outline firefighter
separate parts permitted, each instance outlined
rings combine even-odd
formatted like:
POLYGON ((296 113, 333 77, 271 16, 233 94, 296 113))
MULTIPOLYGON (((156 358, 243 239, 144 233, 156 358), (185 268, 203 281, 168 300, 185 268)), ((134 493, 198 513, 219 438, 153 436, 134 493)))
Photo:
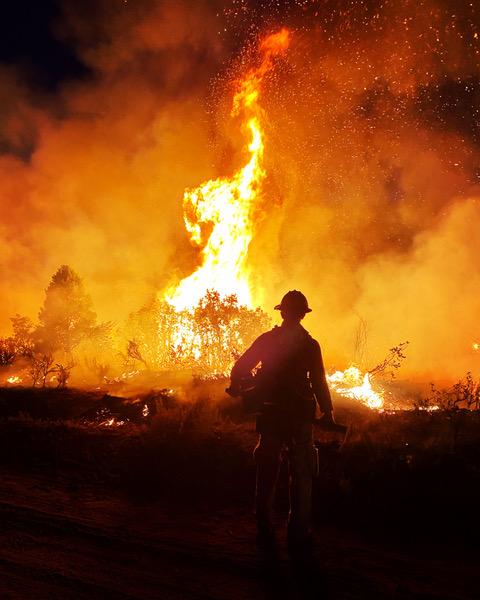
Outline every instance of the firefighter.
POLYGON ((335 425, 331 399, 326 380, 320 346, 299 323, 310 310, 306 297, 299 291, 293 290, 287 293, 275 308, 280 311, 283 320, 282 324, 261 335, 237 361, 232 369, 230 393, 241 396, 247 382, 254 382, 253 388, 258 404, 257 431, 260 435, 254 454, 256 465, 256 490, 255 499, 257 523, 257 542, 262 546, 275 544, 275 536, 271 518, 272 507, 281 460, 282 450, 286 449, 289 463, 289 492, 290 506, 287 529, 287 540, 290 551, 311 547, 310 521, 312 488, 312 480, 318 469, 317 451, 313 443, 313 427, 317 402, 323 414, 321 420, 323 425, 335 425))

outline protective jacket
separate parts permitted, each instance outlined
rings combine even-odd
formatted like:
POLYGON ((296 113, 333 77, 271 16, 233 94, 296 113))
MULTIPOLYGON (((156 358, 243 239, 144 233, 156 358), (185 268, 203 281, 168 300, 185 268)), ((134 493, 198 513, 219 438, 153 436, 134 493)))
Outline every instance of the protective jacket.
POLYGON ((263 334, 255 340, 251 347, 238 359, 231 372, 232 387, 241 386, 241 381, 250 378, 252 371, 256 371, 255 378, 255 391, 261 401, 260 429, 264 425, 274 421, 288 423, 314 421, 316 399, 322 412, 332 411, 332 404, 327 382, 319 343, 299 324, 291 326, 283 324, 263 334))

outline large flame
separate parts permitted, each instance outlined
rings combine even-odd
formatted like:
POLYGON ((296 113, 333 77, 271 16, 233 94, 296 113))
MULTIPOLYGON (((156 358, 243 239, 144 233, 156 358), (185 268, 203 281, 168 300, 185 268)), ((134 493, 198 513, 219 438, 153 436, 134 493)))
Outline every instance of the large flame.
POLYGON ((273 66, 275 58, 289 46, 290 34, 286 28, 265 38, 259 46, 261 65, 252 69, 237 82, 237 89, 233 101, 232 116, 240 116, 251 140, 248 145, 249 161, 230 178, 221 178, 207 181, 194 189, 186 189, 183 200, 185 224, 193 244, 202 245, 202 263, 195 272, 186 278, 167 296, 167 300, 178 310, 192 309, 209 290, 215 290, 223 297, 234 294, 242 305, 251 306, 251 299, 245 262, 253 232, 252 209, 259 196, 265 173, 262 165, 264 149, 262 125, 262 110, 258 103, 263 77, 273 66), (205 241, 205 230, 210 231, 205 241))

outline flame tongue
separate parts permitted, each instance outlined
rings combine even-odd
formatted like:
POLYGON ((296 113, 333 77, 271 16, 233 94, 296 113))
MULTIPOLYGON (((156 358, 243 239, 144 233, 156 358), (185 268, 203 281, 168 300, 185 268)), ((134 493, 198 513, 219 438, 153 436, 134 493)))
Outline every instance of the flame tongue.
POLYGON ((327 380, 332 389, 344 397, 360 401, 371 409, 382 409, 384 403, 381 391, 375 391, 372 387, 368 373, 362 373, 356 366, 352 366, 344 371, 337 371, 331 374, 327 375, 327 380))
POLYGON ((251 306, 251 298, 245 266, 245 261, 253 232, 252 208, 259 195, 265 172, 262 166, 264 146, 261 122, 262 111, 258 104, 261 84, 264 76, 273 66, 273 58, 288 48, 290 35, 288 30, 283 30, 264 39, 260 46, 261 66, 251 70, 238 83, 238 89, 233 100, 232 115, 244 115, 244 126, 248 130, 250 138, 248 149, 250 156, 249 162, 231 177, 210 180, 196 188, 185 191, 183 202, 186 227, 194 244, 204 244, 202 251, 202 263, 194 273, 183 280, 166 299, 178 310, 193 308, 209 290, 215 290, 223 297, 235 294, 241 304, 251 306), (206 224, 211 229, 208 239, 204 241, 204 232, 206 224))

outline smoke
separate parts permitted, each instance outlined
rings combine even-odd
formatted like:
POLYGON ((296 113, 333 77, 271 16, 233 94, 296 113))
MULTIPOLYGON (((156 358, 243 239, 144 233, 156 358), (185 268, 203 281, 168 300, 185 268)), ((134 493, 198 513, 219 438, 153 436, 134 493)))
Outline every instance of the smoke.
POLYGON ((8 317, 18 312, 35 317, 50 277, 60 264, 68 264, 83 277, 100 319, 120 320, 154 294, 193 270, 199 258, 189 245, 184 228, 181 202, 184 189, 216 176, 230 174, 241 159, 241 133, 227 115, 232 93, 227 78, 244 66, 249 55, 238 51, 261 31, 286 24, 293 29, 292 49, 265 86, 267 186, 256 216, 257 230, 249 252, 249 266, 256 300, 268 311, 287 289, 303 289, 314 310, 304 323, 321 341, 327 363, 341 366, 353 356, 353 338, 360 318, 367 324, 367 367, 399 341, 411 341, 405 374, 450 378, 478 368, 479 357, 470 352, 480 307, 478 167, 478 104, 479 8, 443 0, 382 3, 318 2, 126 2, 62 2, 62 16, 54 25, 55 34, 71 46, 88 71, 88 76, 68 81, 49 94, 32 90, 13 66, 0 70, 0 185, 3 215, 0 227, 1 330, 8 330, 8 317))
POLYGON ((43 99, 23 85, 15 72, 0 73, 2 111, 1 136, 3 153, 0 158, 2 204, 0 289, 3 297, 1 325, 5 329, 9 316, 19 312, 35 316, 50 277, 60 264, 68 264, 83 276, 102 319, 119 319, 145 302, 146 296, 191 267, 192 253, 183 231, 181 199, 184 189, 210 176, 212 160, 207 100, 212 76, 218 72, 224 57, 219 46, 214 13, 209 16, 203 3, 145 3, 119 9, 117 2, 83 3, 64 3, 64 19, 55 25, 59 35, 72 43, 90 71, 89 77, 63 85, 56 94, 43 99))
POLYGON ((366 367, 371 367, 393 346, 404 340, 411 341, 403 374, 450 379, 470 369, 479 373, 478 357, 472 350, 479 304, 478 233, 478 112, 478 43, 475 34, 480 15, 467 19, 441 2, 423 2, 421 9, 403 1, 392 8, 347 16, 336 24, 297 31, 297 39, 274 93, 266 94, 271 131, 266 154, 272 160, 268 171, 274 174, 273 194, 283 199, 282 210, 272 204, 251 249, 261 271, 261 280, 268 281, 260 297, 263 302, 294 286, 305 291, 315 312, 304 321, 323 343, 327 363, 342 366, 353 356, 355 333, 361 322, 367 325, 366 367))

